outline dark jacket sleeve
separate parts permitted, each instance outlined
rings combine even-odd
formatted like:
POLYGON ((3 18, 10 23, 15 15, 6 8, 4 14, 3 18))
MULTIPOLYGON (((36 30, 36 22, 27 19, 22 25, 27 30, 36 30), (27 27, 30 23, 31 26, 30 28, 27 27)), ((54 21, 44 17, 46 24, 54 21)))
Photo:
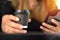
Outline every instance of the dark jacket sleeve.
MULTIPOLYGON (((2 17, 4 15, 8 14, 12 14, 13 12, 13 10, 10 2, 6 1, 1 3, 0 4, 0 27, 1 27, 2 17)), ((1 28, 0 28, 0 29, 1 29, 1 28)))

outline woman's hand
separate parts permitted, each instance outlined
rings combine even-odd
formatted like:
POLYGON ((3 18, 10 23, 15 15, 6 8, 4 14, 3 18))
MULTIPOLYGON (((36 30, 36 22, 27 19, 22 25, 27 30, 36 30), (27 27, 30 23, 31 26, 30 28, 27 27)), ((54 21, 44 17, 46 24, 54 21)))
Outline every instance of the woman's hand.
MULTIPOLYGON (((1 27, 3 32, 6 33, 12 34, 19 33, 27 33, 27 30, 23 30, 23 25, 13 22, 14 21, 17 21, 15 22, 19 21, 19 18, 12 15, 4 15, 2 18, 2 26, 1 27), (11 21, 12 19, 13 21, 11 21)), ((29 21, 30 21, 30 20, 29 19, 29 21)))
POLYGON ((50 21, 57 25, 57 26, 52 26, 53 25, 47 24, 47 23, 42 23, 43 26, 40 26, 41 29, 46 32, 48 32, 48 33, 60 33, 60 22, 57 21, 57 20, 53 19, 50 21), (44 27, 43 27, 44 26, 44 27))

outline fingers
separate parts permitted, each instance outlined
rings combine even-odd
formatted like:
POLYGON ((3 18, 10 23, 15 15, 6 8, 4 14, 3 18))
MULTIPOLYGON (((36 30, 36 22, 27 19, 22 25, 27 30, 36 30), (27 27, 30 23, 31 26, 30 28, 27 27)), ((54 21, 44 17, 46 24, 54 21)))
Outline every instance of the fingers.
POLYGON ((59 22, 54 19, 51 20, 54 24, 59 25, 60 25, 60 22, 59 22))
POLYGON ((46 32, 50 33, 54 33, 54 31, 48 29, 42 26, 40 26, 40 30, 41 29, 46 32))
MULTIPOLYGON (((8 26, 10 26, 17 29, 23 29, 23 25, 10 21, 10 24, 8 21, 8 26)), ((7 24, 6 23, 6 25, 7 25, 7 24)))
POLYGON ((18 30, 16 29, 12 31, 15 33, 27 33, 27 31, 25 30, 18 30))
POLYGON ((11 32, 9 33, 27 33, 27 31, 25 30, 20 30, 13 28, 10 29, 11 32))
POLYGON ((9 15, 8 17, 10 20, 19 21, 19 18, 12 15, 9 15))
POLYGON ((14 34, 23 33, 27 33, 27 31, 25 30, 21 30, 10 27, 9 26, 7 30, 7 27, 4 31, 4 33, 10 34, 14 34))
POLYGON ((55 31, 57 29, 55 27, 46 23, 42 23, 43 26, 51 30, 55 31))
POLYGON ((16 19, 18 18, 12 15, 4 15, 2 19, 2 26, 1 27, 3 32, 8 33, 26 33, 28 31, 24 30, 23 31, 23 26, 20 24, 16 23, 10 20, 12 20, 16 21, 20 19, 16 19))
MULTIPOLYGON (((19 18, 15 16, 11 15, 9 15, 9 18, 10 20, 19 21, 19 18)), ((31 22, 31 19, 28 19, 28 22, 31 22)))

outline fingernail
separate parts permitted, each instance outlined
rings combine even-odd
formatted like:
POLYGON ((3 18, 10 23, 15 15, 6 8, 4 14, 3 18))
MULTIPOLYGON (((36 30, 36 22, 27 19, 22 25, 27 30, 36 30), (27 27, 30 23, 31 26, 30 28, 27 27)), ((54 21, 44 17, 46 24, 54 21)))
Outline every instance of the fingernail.
POLYGON ((54 20, 55 19, 51 19, 52 23, 54 20))
POLYGON ((42 28, 42 26, 39 27, 42 28))
POLYGON ((18 21, 19 21, 19 18, 15 19, 18 21))
POLYGON ((45 23, 42 23, 42 25, 45 25, 45 23))
POLYGON ((24 32, 25 33, 27 33, 26 29, 24 32))

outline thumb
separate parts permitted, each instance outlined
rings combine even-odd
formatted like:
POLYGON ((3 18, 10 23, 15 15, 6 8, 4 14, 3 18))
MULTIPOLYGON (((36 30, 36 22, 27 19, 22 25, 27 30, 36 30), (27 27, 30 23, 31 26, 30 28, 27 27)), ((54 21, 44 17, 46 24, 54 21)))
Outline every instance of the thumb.
POLYGON ((31 19, 28 19, 28 22, 31 22, 31 19))

